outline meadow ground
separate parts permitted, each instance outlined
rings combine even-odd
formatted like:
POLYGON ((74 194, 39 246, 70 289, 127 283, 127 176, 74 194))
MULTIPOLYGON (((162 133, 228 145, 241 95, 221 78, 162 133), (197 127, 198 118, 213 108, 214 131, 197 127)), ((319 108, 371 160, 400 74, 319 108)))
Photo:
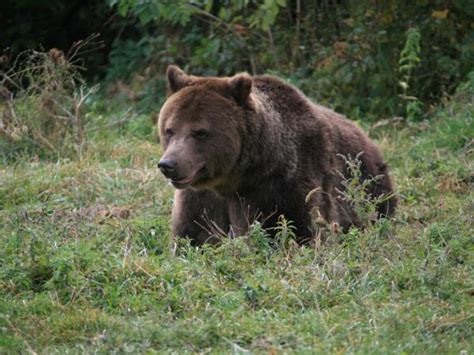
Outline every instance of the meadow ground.
POLYGON ((0 169, 0 353, 165 352, 237 352, 410 353, 469 354, 474 352, 474 292, 473 173, 474 103, 471 96, 464 94, 439 109, 428 123, 394 122, 370 128, 370 134, 382 147, 391 167, 401 202, 394 220, 381 220, 364 231, 352 230, 344 235, 335 235, 316 247, 297 247, 286 237, 292 233, 285 225, 280 225, 279 240, 272 244, 256 224, 249 236, 224 242, 220 247, 193 248, 185 243, 175 244, 169 240, 169 217, 173 191, 155 168, 161 150, 152 137, 135 134, 133 129, 109 129, 94 135, 82 159, 41 160, 28 155, 11 160, 4 151, 0 169))

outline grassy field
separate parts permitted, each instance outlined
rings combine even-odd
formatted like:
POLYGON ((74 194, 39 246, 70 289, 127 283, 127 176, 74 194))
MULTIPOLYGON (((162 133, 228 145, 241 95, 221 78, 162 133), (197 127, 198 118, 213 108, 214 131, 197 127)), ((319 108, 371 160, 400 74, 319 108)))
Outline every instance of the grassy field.
POLYGON ((473 173, 474 103, 471 95, 464 93, 436 111, 428 123, 389 123, 370 128, 370 134, 382 147, 391 166, 401 203, 395 219, 380 221, 364 231, 352 230, 347 234, 334 236, 315 248, 297 247, 285 238, 290 232, 283 224, 280 230, 281 242, 272 245, 257 224, 249 236, 227 241, 220 247, 193 248, 183 242, 176 244, 169 240, 169 217, 173 192, 156 169, 160 149, 150 134, 136 134, 135 129, 111 129, 93 135, 88 152, 79 160, 43 160, 28 154, 12 161, 4 151, 0 169, 0 353, 167 352, 244 352, 405 353, 473 354, 474 350, 474 292, 473 173))

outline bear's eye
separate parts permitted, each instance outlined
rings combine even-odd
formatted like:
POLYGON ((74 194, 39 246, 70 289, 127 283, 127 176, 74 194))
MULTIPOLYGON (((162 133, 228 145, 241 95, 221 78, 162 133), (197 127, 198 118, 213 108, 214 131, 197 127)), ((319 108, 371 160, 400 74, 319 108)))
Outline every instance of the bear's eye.
POLYGON ((170 137, 174 135, 174 133, 171 129, 167 128, 169 129, 165 129, 165 136, 170 137))
POLYGON ((196 130, 198 131, 193 131, 193 137, 197 139, 202 140, 206 139, 208 136, 208 132, 204 130, 196 130))

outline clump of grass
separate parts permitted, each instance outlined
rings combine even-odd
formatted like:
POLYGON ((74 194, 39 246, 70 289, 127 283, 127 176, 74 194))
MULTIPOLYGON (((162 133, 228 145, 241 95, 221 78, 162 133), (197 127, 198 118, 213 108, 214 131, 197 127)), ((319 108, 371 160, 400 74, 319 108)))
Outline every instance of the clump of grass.
POLYGON ((0 105, 0 138, 3 142, 4 149, 10 149, 14 151, 26 147, 37 154, 43 152, 60 156, 65 156, 71 152, 80 156, 86 147, 86 119, 85 104, 87 99, 97 91, 97 86, 88 89, 80 73, 81 68, 78 56, 81 51, 94 37, 84 41, 77 42, 67 54, 55 48, 47 52, 31 50, 21 53, 16 59, 13 66, 6 72, 0 72, 0 92, 3 99, 0 105))

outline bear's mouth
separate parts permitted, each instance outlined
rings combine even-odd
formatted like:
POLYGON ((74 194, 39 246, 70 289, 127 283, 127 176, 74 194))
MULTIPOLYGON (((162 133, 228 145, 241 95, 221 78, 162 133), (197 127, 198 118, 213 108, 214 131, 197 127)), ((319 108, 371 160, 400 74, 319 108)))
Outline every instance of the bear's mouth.
POLYGON ((176 188, 181 189, 179 188, 184 188, 189 185, 190 185, 192 181, 194 176, 190 176, 192 177, 187 177, 180 179, 171 179, 170 181, 172 185, 176 188))
POLYGON ((193 184, 193 183, 199 179, 200 178, 196 178, 204 171, 204 167, 200 167, 202 168, 199 168, 193 173, 185 177, 177 179, 170 179, 171 184, 176 188, 178 189, 182 189, 193 184))

